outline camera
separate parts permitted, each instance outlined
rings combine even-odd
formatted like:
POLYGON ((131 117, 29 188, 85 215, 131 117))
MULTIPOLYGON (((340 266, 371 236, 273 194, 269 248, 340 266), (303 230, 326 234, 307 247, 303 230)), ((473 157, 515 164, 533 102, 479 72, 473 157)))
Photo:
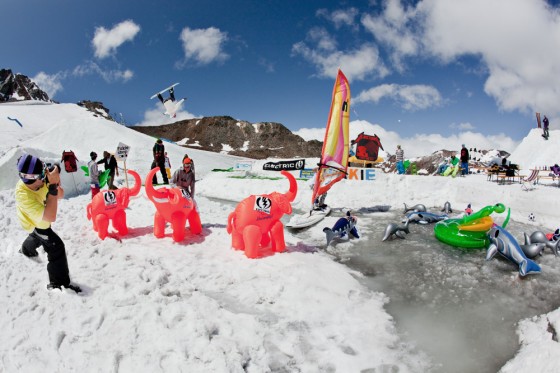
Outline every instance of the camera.
MULTIPOLYGON (((51 172, 55 170, 55 168, 58 169, 59 174, 61 172, 61 168, 59 164, 57 163, 53 164, 49 163, 46 163, 46 167, 49 172, 51 172)), ((49 183, 48 176, 47 174, 45 178, 46 183, 49 183)))

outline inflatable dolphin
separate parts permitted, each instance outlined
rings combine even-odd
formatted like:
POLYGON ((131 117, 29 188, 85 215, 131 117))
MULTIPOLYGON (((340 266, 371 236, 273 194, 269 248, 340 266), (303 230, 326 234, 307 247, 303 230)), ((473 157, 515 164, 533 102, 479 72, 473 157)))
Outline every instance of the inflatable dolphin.
POLYGON ((395 236, 404 240, 405 236, 403 233, 410 233, 409 231, 408 224, 409 226, 409 221, 407 220, 404 225, 400 225, 393 223, 388 224, 385 230, 385 233, 383 238, 382 241, 385 241, 394 235, 395 236))
POLYGON ((450 202, 446 201, 442 210, 441 211, 446 213, 447 214, 454 212, 452 211, 450 202))
POLYGON ((350 212, 347 212, 346 217, 340 218, 335 224, 332 229, 327 227, 322 230, 326 234, 327 246, 329 245, 333 238, 337 237, 342 238, 346 236, 351 234, 356 238, 360 238, 356 228, 357 218, 354 216, 350 215, 350 212))
POLYGON ((537 255, 542 255, 544 248, 550 248, 552 252, 555 256, 559 256, 560 252, 560 240, 554 241, 549 241, 546 236, 546 234, 540 231, 535 231, 529 236, 524 232, 525 241, 525 245, 521 245, 522 248, 525 254, 531 259, 537 255), (527 249, 532 254, 527 255, 527 253, 525 246, 533 246, 538 244, 539 248, 529 247, 527 249), (538 251, 536 255, 532 256, 535 251, 538 251))
POLYGON ((448 219, 448 215, 444 214, 445 215, 440 215, 429 212, 411 212, 406 215, 406 219, 402 220, 403 224, 407 219, 411 222, 422 224, 428 224, 437 222, 443 220, 448 219))
POLYGON ((419 212, 423 212, 427 211, 425 205, 421 204, 417 204, 411 207, 408 207, 405 202, 404 205, 404 212, 405 214, 410 211, 419 212))
POLYGON ((515 239, 510 233, 500 226, 494 225, 488 233, 488 237, 490 241, 490 244, 487 251, 486 260, 492 259, 496 253, 499 253, 506 258, 519 266, 519 272, 521 276, 525 276, 528 274, 534 274, 542 272, 540 266, 533 261, 527 258, 523 251, 515 239))

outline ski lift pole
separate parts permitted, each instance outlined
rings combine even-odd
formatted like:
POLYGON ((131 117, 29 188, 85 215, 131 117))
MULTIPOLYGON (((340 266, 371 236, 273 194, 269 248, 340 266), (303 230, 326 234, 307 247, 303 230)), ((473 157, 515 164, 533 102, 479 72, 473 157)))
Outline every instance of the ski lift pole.
POLYGON ((75 187, 76 195, 79 195, 78 189, 76 183, 74 176, 74 175, 72 172, 71 174, 73 181, 75 187))
POLYGON ((128 175, 126 165, 126 158, 124 161, 124 165, 125 181, 126 186, 127 190, 129 188, 128 179, 128 175))

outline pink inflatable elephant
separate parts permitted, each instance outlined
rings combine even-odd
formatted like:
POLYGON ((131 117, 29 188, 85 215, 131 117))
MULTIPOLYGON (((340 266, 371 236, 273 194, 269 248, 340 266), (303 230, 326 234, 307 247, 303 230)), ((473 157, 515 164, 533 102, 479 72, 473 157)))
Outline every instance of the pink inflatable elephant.
POLYGON ((145 180, 145 188, 147 196, 154 204, 156 208, 156 212, 154 216, 154 227, 153 231, 156 238, 164 238, 166 222, 170 222, 173 230, 172 237, 175 242, 181 242, 185 237, 185 226, 188 219, 191 234, 199 235, 202 231, 202 227, 199 215, 196 209, 195 203, 191 196, 183 190, 179 188, 169 188, 165 187, 157 189, 153 187, 152 179, 155 173, 159 171, 159 166, 149 172, 145 180))
POLYGON ((128 170, 128 173, 133 176, 135 183, 133 188, 122 188, 114 190, 105 190, 101 191, 94 196, 91 203, 87 204, 87 216, 88 220, 92 220, 94 231, 98 232, 98 236, 103 240, 107 237, 108 233, 109 220, 112 220, 113 227, 118 231, 119 235, 123 236, 128 233, 125 208, 129 206, 130 197, 138 195, 141 187, 141 180, 139 174, 132 170, 128 170))
POLYGON ((289 180, 290 186, 289 192, 283 194, 276 192, 270 194, 260 195, 252 195, 240 202, 232 213, 229 215, 227 225, 227 232, 232 235, 232 247, 237 250, 243 250, 248 258, 258 258, 264 256, 266 247, 271 243, 271 247, 274 252, 282 252, 285 250, 284 227, 280 219, 285 214, 291 214, 292 210, 291 203, 294 200, 297 193, 297 183, 293 175, 285 171, 280 172, 289 180))

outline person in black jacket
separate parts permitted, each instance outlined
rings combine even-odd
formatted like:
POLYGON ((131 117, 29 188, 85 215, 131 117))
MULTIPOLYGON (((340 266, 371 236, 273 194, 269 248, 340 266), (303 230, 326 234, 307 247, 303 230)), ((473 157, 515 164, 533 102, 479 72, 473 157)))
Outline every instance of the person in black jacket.
MULTIPOLYGON (((153 147, 153 158, 152 169, 156 167, 160 167, 160 171, 162 175, 163 179, 163 184, 169 184, 169 182, 165 168, 165 148, 161 139, 157 139, 157 140, 153 147)), ((157 177, 155 173, 152 182, 157 185, 157 177)))
POLYGON ((461 174, 464 175, 468 175, 469 171, 468 169, 469 153, 468 149, 466 148, 464 144, 462 144, 462 148, 460 153, 461 169, 462 169, 461 174))
POLYGON ((119 177, 119 173, 116 159, 113 154, 112 156, 108 151, 104 151, 103 155, 103 159, 97 162, 97 164, 103 164, 105 170, 110 169, 107 182, 108 189, 112 190, 119 189, 114 185, 115 173, 119 177))

